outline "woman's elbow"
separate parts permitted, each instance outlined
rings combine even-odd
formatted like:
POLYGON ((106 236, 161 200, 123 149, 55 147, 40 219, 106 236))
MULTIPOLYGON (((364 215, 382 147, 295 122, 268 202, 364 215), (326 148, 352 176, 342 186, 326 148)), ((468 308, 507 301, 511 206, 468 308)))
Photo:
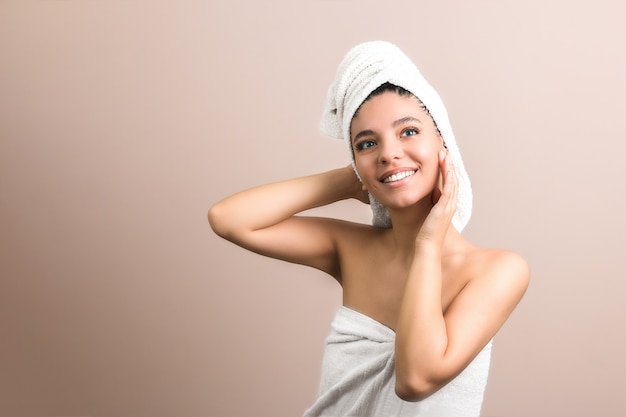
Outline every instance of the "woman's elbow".
POLYGON ((219 203, 209 208, 208 215, 208 221, 210 226, 215 233, 221 237, 228 239, 229 234, 230 236, 228 224, 226 220, 223 215, 223 210, 220 209, 219 203))
POLYGON ((421 378, 414 378, 410 380, 406 379, 396 379, 395 392, 398 397, 404 401, 413 402, 421 401, 434 393, 441 387, 441 385, 421 378))

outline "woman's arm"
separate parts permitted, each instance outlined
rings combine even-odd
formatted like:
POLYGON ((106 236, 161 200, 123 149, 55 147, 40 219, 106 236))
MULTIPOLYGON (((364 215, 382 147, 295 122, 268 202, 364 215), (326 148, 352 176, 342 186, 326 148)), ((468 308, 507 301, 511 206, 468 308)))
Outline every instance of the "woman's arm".
POLYGON ((348 198, 359 198, 362 193, 361 186, 352 168, 350 166, 322 173, 260 186, 233 195, 217 203, 210 208, 208 215, 210 225, 218 235, 240 246, 260 254, 296 263, 308 265, 333 274, 337 268, 336 246, 333 231, 336 227, 337 221, 329 219, 295 216, 297 213, 348 198))
POLYGON ((444 239, 456 207, 456 181, 448 161, 441 161, 445 178, 442 195, 425 222, 416 240, 415 254, 406 285, 396 329, 396 393, 407 401, 419 400, 435 392, 461 372, 492 338, 511 313, 523 295, 528 285, 529 275, 527 264, 522 258, 510 252, 494 251, 483 257, 477 275, 461 290, 444 313, 442 303, 442 284, 441 253, 444 239))
POLYGON ((396 331, 396 392, 400 398, 409 401, 420 400, 437 391, 464 370, 502 326, 522 297, 528 285, 529 273, 525 260, 513 253, 501 251, 489 260, 481 275, 471 280, 452 302, 444 314, 440 300, 434 297, 440 296, 441 272, 434 259, 438 257, 433 250, 429 256, 424 251, 408 282, 396 331))

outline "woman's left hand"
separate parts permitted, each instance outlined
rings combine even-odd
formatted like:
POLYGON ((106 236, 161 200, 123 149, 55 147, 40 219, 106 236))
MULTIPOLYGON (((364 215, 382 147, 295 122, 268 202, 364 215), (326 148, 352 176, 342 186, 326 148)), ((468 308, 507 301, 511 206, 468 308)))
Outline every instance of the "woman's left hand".
POLYGON ((425 220, 416 238, 416 243, 420 244, 425 243, 435 243, 440 247, 442 246, 448 229, 451 223, 456 210, 457 201, 458 183, 448 152, 445 149, 439 152, 439 163, 441 179, 440 183, 433 192, 433 206, 429 214, 425 220))

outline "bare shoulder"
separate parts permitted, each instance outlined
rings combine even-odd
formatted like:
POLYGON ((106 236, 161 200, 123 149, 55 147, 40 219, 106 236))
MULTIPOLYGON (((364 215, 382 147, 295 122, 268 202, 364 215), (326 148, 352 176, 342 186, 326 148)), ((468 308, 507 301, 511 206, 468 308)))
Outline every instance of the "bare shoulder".
POLYGON ((478 283, 488 285, 494 291, 502 291, 508 293, 514 297, 520 297, 525 293, 530 281, 530 270, 529 265, 525 258, 519 254, 509 250, 493 248, 476 248, 468 254, 466 261, 466 265, 473 281, 478 281, 478 283))
POLYGON ((529 271, 527 260, 517 253, 506 249, 477 247, 468 254, 467 261, 472 268, 485 269, 484 273, 493 269, 505 269, 517 274, 523 275, 527 275, 529 271))

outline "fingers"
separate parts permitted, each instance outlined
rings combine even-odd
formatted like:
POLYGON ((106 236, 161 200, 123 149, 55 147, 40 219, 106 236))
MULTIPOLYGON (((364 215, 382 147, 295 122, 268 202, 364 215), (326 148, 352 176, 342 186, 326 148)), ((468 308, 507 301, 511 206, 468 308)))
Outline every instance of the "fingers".
POLYGON ((447 211, 451 211, 453 216, 456 206, 458 191, 458 181, 456 177, 449 153, 443 149, 439 155, 441 171, 443 180, 443 184, 439 201, 444 205, 447 211))
POLYGON ((439 153, 440 180, 441 184, 437 186, 432 195, 440 194, 423 224, 420 232, 417 237, 417 241, 435 241, 442 244, 456 210, 458 187, 458 183, 450 157, 445 150, 439 153))
POLYGON ((438 156, 439 173, 437 183, 433 191, 432 196, 432 204, 435 205, 439 200, 441 196, 444 185, 444 178, 446 170, 445 165, 446 151, 443 149, 439 151, 438 156))
POLYGON ((449 152, 446 150, 440 150, 439 155, 440 169, 443 175, 445 181, 449 172, 453 170, 454 167, 453 167, 449 152))

